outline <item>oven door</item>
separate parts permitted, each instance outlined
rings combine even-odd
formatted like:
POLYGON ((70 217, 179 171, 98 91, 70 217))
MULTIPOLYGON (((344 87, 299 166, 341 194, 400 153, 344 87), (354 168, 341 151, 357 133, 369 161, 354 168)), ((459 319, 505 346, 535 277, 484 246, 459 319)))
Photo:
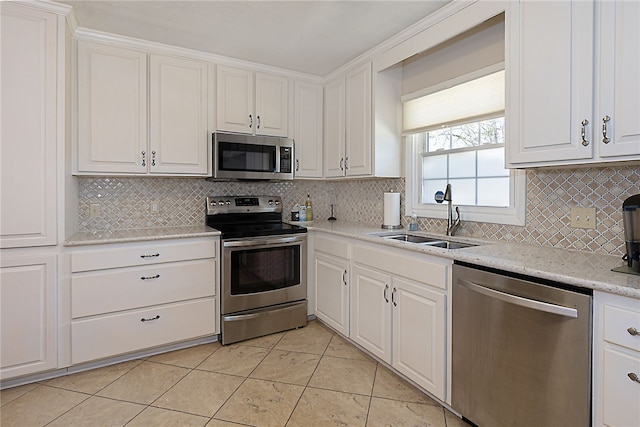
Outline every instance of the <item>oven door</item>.
POLYGON ((284 303, 306 299, 306 234, 294 234, 296 235, 261 237, 226 240, 222 240, 223 254, 221 292, 222 296, 222 314, 227 314, 284 303))

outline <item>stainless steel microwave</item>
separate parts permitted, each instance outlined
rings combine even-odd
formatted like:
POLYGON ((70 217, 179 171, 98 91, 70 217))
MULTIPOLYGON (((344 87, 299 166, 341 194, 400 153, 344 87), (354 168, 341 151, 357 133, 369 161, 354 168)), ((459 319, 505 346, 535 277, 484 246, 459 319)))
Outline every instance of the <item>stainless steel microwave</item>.
POLYGON ((280 180, 292 180, 294 176, 293 163, 294 159, 294 144, 292 139, 278 137, 249 135, 215 132, 212 137, 213 145, 213 179, 280 180))

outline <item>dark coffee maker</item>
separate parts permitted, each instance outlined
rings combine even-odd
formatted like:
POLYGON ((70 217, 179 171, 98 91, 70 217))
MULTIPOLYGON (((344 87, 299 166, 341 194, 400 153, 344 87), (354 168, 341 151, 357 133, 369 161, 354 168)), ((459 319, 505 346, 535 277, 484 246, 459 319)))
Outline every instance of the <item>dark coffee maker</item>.
POLYGON ((626 199, 623 203, 623 221, 626 246, 626 254, 625 256, 629 267, 636 273, 640 273, 640 194, 637 194, 626 199))

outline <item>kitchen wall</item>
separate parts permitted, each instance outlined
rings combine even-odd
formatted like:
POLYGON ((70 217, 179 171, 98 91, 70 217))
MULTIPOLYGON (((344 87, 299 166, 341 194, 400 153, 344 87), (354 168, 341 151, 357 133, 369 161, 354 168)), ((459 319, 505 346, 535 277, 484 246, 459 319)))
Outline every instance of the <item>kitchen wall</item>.
MULTIPOLYGON (((376 179, 340 181, 296 181, 269 183, 211 182, 203 179, 183 178, 99 178, 79 177, 79 231, 99 231, 203 224, 205 220, 205 196, 210 195, 255 195, 264 194, 281 196, 287 213, 295 203, 303 203, 308 193, 312 197, 316 218, 326 219, 330 214, 329 202, 335 200, 334 214, 340 220, 382 224, 382 205, 383 193, 391 189, 402 192, 402 204, 404 209, 404 179, 376 179), (101 205, 101 217, 90 218, 90 206, 93 202, 101 205), (159 213, 151 213, 149 207, 150 201, 158 201, 160 205, 159 213)), ((611 167, 570 169, 540 169, 527 171, 527 191, 526 226, 522 227, 486 223, 464 222, 457 235, 495 240, 517 241, 546 246, 622 255, 624 246, 621 206, 624 199, 630 195, 640 193, 640 166, 612 166, 611 167), (569 212, 572 207, 595 207, 597 211, 597 226, 595 231, 569 228, 569 212)), ((442 233, 445 227, 445 220, 421 218, 420 229, 442 233)), ((407 226, 409 217, 402 219, 407 226)))

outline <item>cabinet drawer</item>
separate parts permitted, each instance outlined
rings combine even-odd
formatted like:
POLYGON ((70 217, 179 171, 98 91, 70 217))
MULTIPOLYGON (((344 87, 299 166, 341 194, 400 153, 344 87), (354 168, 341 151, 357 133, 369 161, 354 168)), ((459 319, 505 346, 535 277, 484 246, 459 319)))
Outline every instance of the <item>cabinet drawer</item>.
POLYGON ((349 252, 349 243, 338 239, 334 239, 321 236, 317 235, 314 241, 314 250, 323 252, 339 257, 346 259, 350 259, 349 252))
POLYGON ((354 246, 353 251, 353 260, 358 263, 365 265, 387 272, 391 274, 405 277, 421 283, 425 283, 443 289, 447 289, 448 279, 448 271, 451 264, 451 260, 439 259, 431 257, 428 260, 426 255, 420 254, 404 254, 400 251, 384 251, 362 246, 354 246))
POLYGON ((71 327, 72 351, 72 363, 75 364, 140 350, 166 344, 215 334, 216 316, 216 307, 214 297, 200 300, 174 304, 130 312, 111 315, 72 322, 71 327))
POLYGON ((609 342, 629 348, 636 351, 640 351, 640 312, 633 311, 610 305, 604 306, 604 339, 609 342), (627 330, 634 327, 639 335, 633 335, 627 330))
POLYGON ((212 258, 216 256, 217 239, 206 238, 201 240, 180 242, 151 242, 129 243, 122 245, 110 245, 78 251, 71 254, 71 272, 78 272, 123 267, 153 264, 176 261, 183 261, 195 259, 212 258))
POLYGON ((202 260, 138 267, 78 274, 74 275, 71 279, 72 313, 73 318, 95 315, 155 305, 196 298, 206 297, 215 295, 215 275, 216 267, 214 259, 202 260))
POLYGON ((605 426, 640 426, 640 407, 637 402, 640 402, 640 383, 634 381, 629 378, 628 374, 632 373, 640 377, 640 355, 636 357, 625 354, 614 349, 604 349, 604 410, 603 417, 605 426))

